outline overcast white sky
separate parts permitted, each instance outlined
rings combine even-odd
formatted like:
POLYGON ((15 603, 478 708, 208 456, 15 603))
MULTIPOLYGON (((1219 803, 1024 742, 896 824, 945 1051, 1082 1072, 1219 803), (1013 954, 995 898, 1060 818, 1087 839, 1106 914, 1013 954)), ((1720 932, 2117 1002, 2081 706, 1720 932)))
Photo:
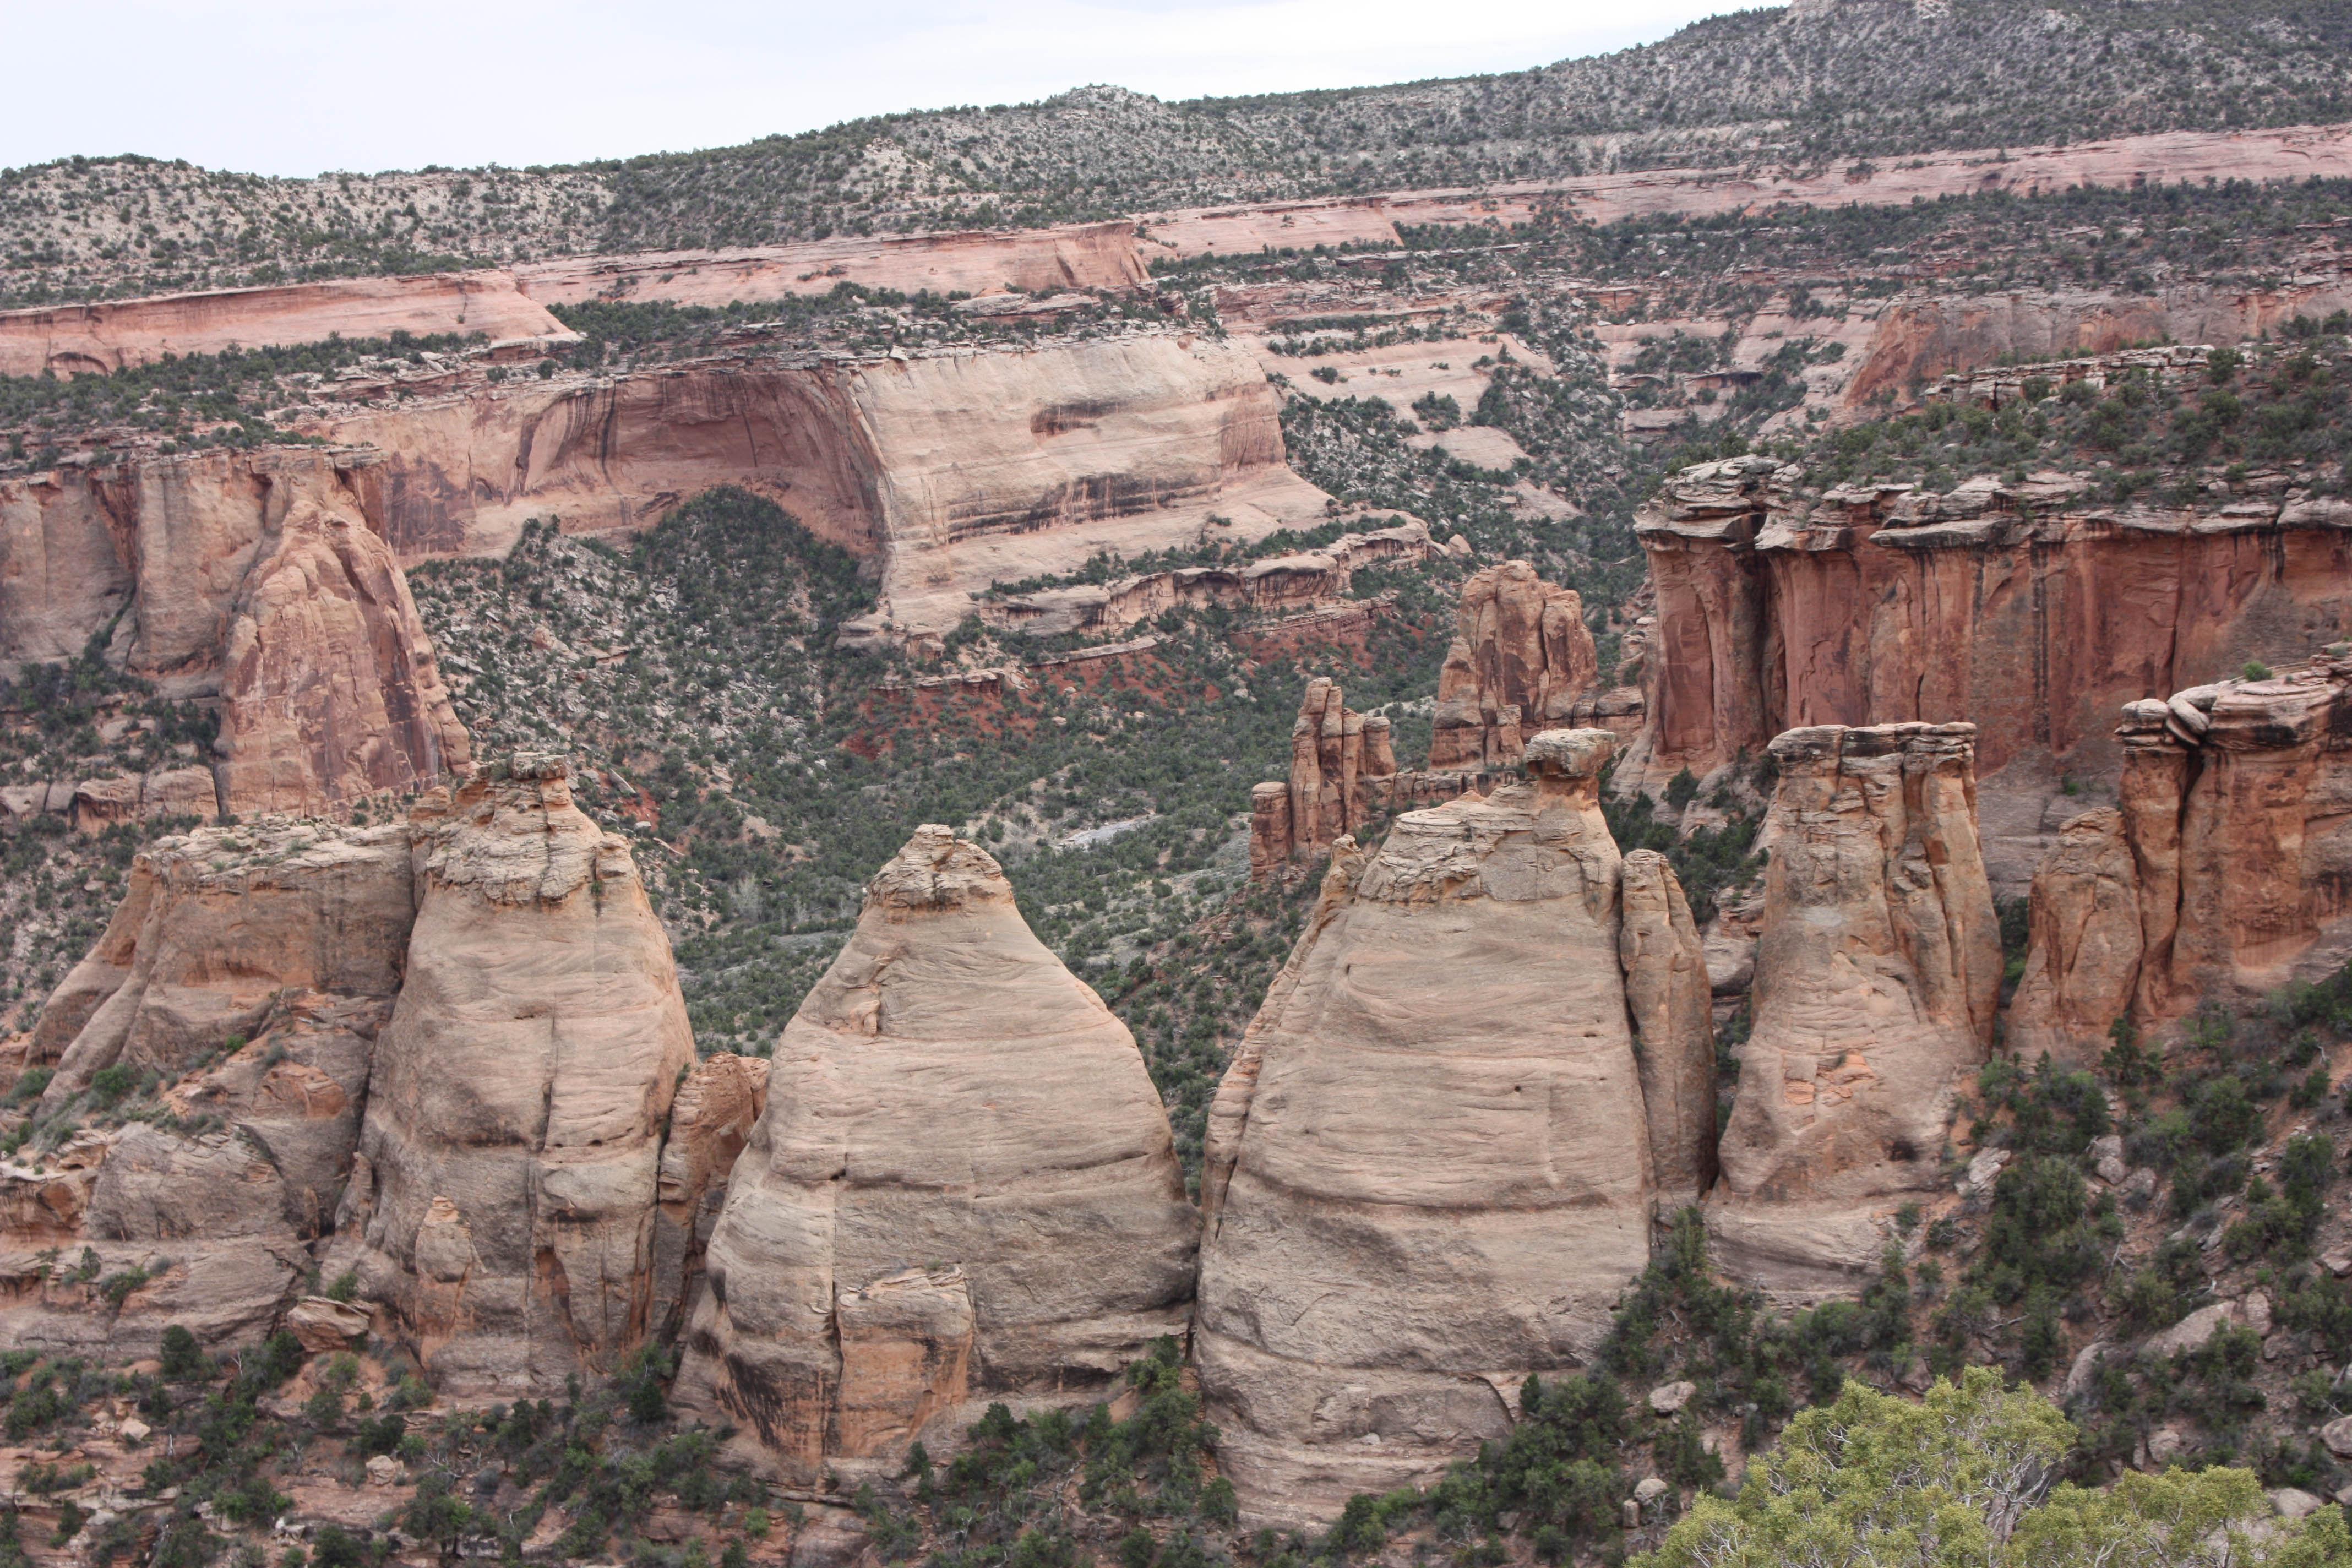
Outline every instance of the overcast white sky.
POLYGON ((1168 99, 1367 84, 1530 67, 1650 40, 1738 0, 792 0, 768 5, 698 0, 98 0, 89 6, 21 0, 5 24, 5 54, 18 62, 0 93, 0 168, 78 153, 132 153, 278 175, 499 163, 514 166, 720 145, 904 109, 1026 101, 1087 82, 1112 82, 1168 99))

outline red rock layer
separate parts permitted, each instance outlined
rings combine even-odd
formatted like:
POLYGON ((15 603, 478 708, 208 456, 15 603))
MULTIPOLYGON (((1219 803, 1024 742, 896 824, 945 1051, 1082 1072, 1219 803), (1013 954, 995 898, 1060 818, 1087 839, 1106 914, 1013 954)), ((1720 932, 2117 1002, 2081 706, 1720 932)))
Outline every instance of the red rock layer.
POLYGON ((2094 811, 2067 825, 2060 846, 2034 878, 2027 966, 2009 1016, 2009 1039, 2022 1051, 2087 1062, 2105 1048, 2109 1026, 2124 1017, 2149 1028, 2186 1015, 2205 1001, 2262 997, 2294 981, 2324 978, 2352 958, 2352 658, 2327 658, 2273 679, 2202 687, 2128 704, 2117 735, 2125 753, 2117 808, 2094 811))
POLYGON ((1542 582, 1530 563, 1516 561, 1480 570, 1464 584, 1456 635, 1440 674, 1430 764, 1433 770, 1500 768, 1518 762, 1528 734, 1569 725, 1576 717, 1578 701, 1597 684, 1598 662, 1594 641, 1584 623, 1581 598, 1574 590, 1542 582))
POLYGON ((1978 769, 1987 773, 2035 749, 2078 774, 2112 771, 2121 761, 2109 718, 2122 702, 2292 651, 2352 623, 2352 505, 2328 500, 2263 499, 2206 514, 2083 506, 2074 484, 1975 485, 1945 498, 1912 496, 1905 487, 1832 491, 1809 507, 1794 492, 1795 470, 1744 457, 1689 469, 1672 481, 1636 521, 1658 597, 1648 677, 1648 727, 1635 763, 1641 778, 1657 783, 1685 765, 1702 775, 1801 725, 1964 721, 1979 724, 1978 769))
MULTIPOLYGON (((100 471, 68 468, 0 483, 0 664, 66 658, 104 636, 108 659, 176 698, 218 698, 222 720, 216 772, 219 810, 320 810, 366 795, 419 787, 468 764, 471 745, 440 680, 432 647, 372 500, 373 454, 306 447, 150 458, 100 471)), ((173 775, 84 784, 70 808, 85 826, 153 813, 147 803, 212 816, 210 793, 173 775)))

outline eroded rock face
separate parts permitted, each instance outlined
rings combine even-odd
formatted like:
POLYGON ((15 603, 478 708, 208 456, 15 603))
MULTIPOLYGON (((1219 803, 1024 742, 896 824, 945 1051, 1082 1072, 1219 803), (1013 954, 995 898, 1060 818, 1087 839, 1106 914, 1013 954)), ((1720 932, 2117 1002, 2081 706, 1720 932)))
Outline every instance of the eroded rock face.
POLYGON ((1959 1084, 1989 1056, 2001 964, 1997 921, 1976 837, 1972 725, 1898 724, 1864 728, 1824 726, 1787 732, 1771 742, 1779 776, 1764 834, 1772 846, 1753 994, 1754 1029, 1741 1054, 1741 1081, 1720 1149, 1722 1178, 1706 1215, 1727 1271, 1791 1288, 1865 1272, 1878 1258, 1881 1219, 1906 1195, 1940 1186, 1942 1152, 1959 1084))
POLYGON ((1362 715, 1346 708, 1343 689, 1329 678, 1317 677, 1308 681, 1292 734, 1292 762, 1287 784, 1263 784, 1253 788, 1250 853, 1253 879, 1268 880, 1286 863, 1311 860, 1327 851, 1337 838, 1360 831, 1379 812, 1451 798, 1470 786, 1465 776, 1449 773, 1401 771, 1396 763, 1391 721, 1381 715, 1362 715))
POLYGON ((2207 997, 2260 997, 2294 981, 2321 979, 2352 957, 2345 889, 2352 888, 2352 828, 2345 813, 2352 790, 2352 659, 2324 658, 2271 679, 2210 685, 2126 704, 2116 737, 2124 753, 2117 807, 2078 817, 2035 879, 2027 971, 2009 1016, 2011 1037, 2063 1060, 2091 1061, 2105 1048, 2108 1026, 2125 1016, 2147 1029, 2180 1017, 2207 997))
POLYGON ((2252 498, 2207 510, 2105 506, 2081 479, 2044 473, 2015 484, 1984 476, 1940 497, 1895 484, 1809 491, 1798 468, 1747 456, 1689 468, 1668 481, 1635 521, 1656 591, 1656 624, 1648 641, 1646 727, 1616 777, 1655 789, 1685 765, 1703 778, 1794 727, 1968 721, 1979 726, 1978 772, 1987 782, 1987 847, 1996 882, 2021 892, 2063 818, 2057 779, 2112 777, 2125 763, 2113 717, 2122 703, 2179 689, 2257 658, 2276 664, 2352 626, 2352 506, 2333 499, 2252 498), (1991 810, 2000 797, 2029 791, 2019 812, 1991 810))
MULTIPOLYGON (((145 458, 108 470, 65 469, 0 482, 0 666, 70 658, 110 627, 108 661, 152 682, 168 697, 221 699, 216 780, 182 769, 139 778, 84 781, 63 805, 45 799, 42 809, 69 812, 85 829, 164 814, 323 810, 362 795, 416 788, 467 765, 471 748, 439 678, 433 650, 379 521, 377 454, 313 447, 145 458)), ((32 809, 29 801, 8 804, 10 816, 32 809)))
POLYGON ((400 988, 403 960, 415 911, 406 828, 394 825, 361 828, 278 817, 250 826, 206 828, 157 841, 135 859, 129 888, 104 936, 61 986, 35 1035, 35 1061, 56 1050, 57 1070, 41 1104, 54 1113, 87 1088, 95 1073, 114 1064, 173 1079, 232 1041, 253 1038, 278 1012, 351 1004, 363 1012, 385 1006, 400 988), (84 1021, 68 1040, 58 1038, 76 1016, 84 1021))
POLYGON ((1716 1066, 1710 986, 1703 943, 1680 884, 1664 854, 1642 848, 1625 855, 1622 867, 1620 953, 1630 1014, 1640 1047, 1639 1068, 1652 1152, 1654 1184, 1662 1206, 1675 1210, 1697 1202, 1714 1184, 1717 1173, 1716 1126, 1716 1066))
POLYGON ((1570 723, 1578 702, 1597 682, 1598 660, 1594 641, 1584 623, 1581 598, 1574 590, 1543 582, 1528 562, 1516 561, 1480 570, 1464 584, 1456 635, 1440 675, 1430 761, 1432 770, 1486 770, 1517 763, 1528 735, 1570 723))
POLYGON ((771 1064, 767 1059, 719 1053, 700 1062, 688 1076, 672 1102, 668 1131, 661 1156, 655 1238, 654 1331, 664 1338, 674 1338, 682 1329, 701 1279, 704 1251, 723 1205, 729 1175, 764 1109, 771 1064))
POLYGON ((1510 1426, 1497 1383, 1580 1363, 1605 1333, 1616 1291, 1649 1260, 1654 1124, 1686 1166, 1713 1124, 1713 1105, 1646 1107, 1620 953, 1641 971, 1645 1026, 1675 1037, 1697 944, 1664 863, 1639 868, 1643 909, 1630 940, 1621 915, 1622 862, 1597 805, 1598 775, 1613 737, 1580 730, 1537 735, 1524 752, 1536 778, 1402 816, 1376 855, 1339 839, 1318 910, 1239 1048, 1213 1108, 1202 1192, 1207 1220, 1194 1346, 1223 1441, 1219 1455, 1251 1518, 1289 1523, 1328 1519, 1349 1496, 1430 1477, 1510 1426))
POLYGON ((801 1478, 862 1460, 890 1461, 928 1420, 986 1394, 1068 1394, 1099 1386, 1163 1333, 1181 1333, 1198 1236, 1161 1104, 1128 1029, 1028 931, 996 862, 942 826, 925 826, 871 881, 856 933, 801 1007, 775 1049, 765 1109, 737 1163, 706 1258, 709 1287, 695 1311, 677 1399, 703 1418, 740 1427, 740 1454, 760 1468, 801 1478))
POLYGON ((471 781, 452 798, 428 796, 413 819, 417 907, 405 981, 374 1055, 362 1139, 367 1181, 355 1178, 346 1203, 365 1224, 364 1285, 394 1310, 439 1386, 457 1392, 543 1393, 573 1373, 601 1371, 646 1332, 653 1296, 653 1230, 663 1129, 676 1086, 695 1058, 668 945, 624 841, 603 831, 572 804, 561 761, 519 755, 506 777, 471 781))

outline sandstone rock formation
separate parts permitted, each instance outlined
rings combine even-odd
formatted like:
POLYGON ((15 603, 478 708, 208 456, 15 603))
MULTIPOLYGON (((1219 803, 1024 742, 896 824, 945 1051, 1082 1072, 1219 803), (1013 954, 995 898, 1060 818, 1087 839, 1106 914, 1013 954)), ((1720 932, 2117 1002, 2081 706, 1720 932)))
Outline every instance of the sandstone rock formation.
POLYGON ((2123 761, 2111 718, 2120 704, 2264 659, 2277 664, 2352 625, 2352 506, 2327 498, 2237 501, 2209 513, 2097 505, 2082 480, 2043 474, 2017 486, 1988 477, 1938 497, 1901 486, 1855 487, 1808 497, 1797 470, 1752 456, 1700 466, 1678 474, 1636 520, 1658 598, 1646 666, 1648 718, 1618 777, 1655 789, 1685 765, 1700 777, 1762 749, 1781 730, 1809 725, 1969 721, 1979 726, 1979 773, 2004 773, 2000 795, 1988 799, 1987 846, 1997 881, 2021 889, 2048 845, 2042 816, 2061 812, 2057 778, 2112 775, 2123 761))
POLYGON ((1326 851, 1339 836, 1355 834, 1381 812, 1451 798, 1470 786, 1471 779, 1456 773, 1401 772, 1396 765, 1390 720, 1379 715, 1360 715, 1346 708, 1343 689, 1327 677, 1309 679, 1293 731, 1289 781, 1257 784, 1252 792, 1250 857, 1253 879, 1267 880, 1287 863, 1309 860, 1326 851))
POLYGON ((59 987, 35 1031, 30 1061, 58 1063, 42 1106, 54 1112, 88 1087, 95 1072, 116 1064, 174 1079, 233 1041, 251 1039, 281 1011, 387 1007, 397 992, 414 911, 407 830, 400 826, 357 828, 275 820, 250 826, 208 828, 159 841, 135 858, 128 889, 104 935, 59 987))
POLYGON ((660 1163, 654 1247, 653 1331, 666 1340, 680 1334, 701 1279, 704 1253, 724 1202, 730 1173, 765 1108, 770 1061, 721 1052, 700 1062, 680 1085, 674 1100, 660 1163))
POLYGON ((392 1309, 440 1386, 456 1391, 542 1394, 575 1373, 603 1370, 646 1333, 652 1304, 654 1219, 663 1130, 674 1091, 695 1056, 666 935, 653 913, 628 848, 573 805, 561 761, 518 755, 504 778, 478 779, 414 814, 417 911, 398 1003, 375 1050, 362 1140, 364 1162, 344 1202, 364 1226, 363 1285, 392 1309))
POLYGON ((1681 1066, 1708 1043, 1705 1007, 1686 1008, 1700 956, 1669 868, 1654 858, 1638 868, 1633 930, 1621 914, 1621 859, 1598 807, 1598 774, 1613 743, 1604 731, 1535 736, 1524 752, 1535 778, 1403 816, 1371 856, 1339 838, 1318 910, 1238 1050, 1213 1109, 1202 1192, 1207 1220, 1194 1346, 1223 1442, 1219 1458, 1253 1520, 1297 1523, 1328 1518, 1348 1496, 1431 1477, 1511 1424, 1502 1393, 1532 1371, 1580 1365, 1605 1334, 1616 1292, 1646 1265, 1658 1189, 1652 1172, 1654 1126, 1685 1183, 1709 1153, 1715 1107, 1682 1093, 1681 1066), (1628 1018, 1630 993, 1671 1092, 1650 1108, 1628 1018))
POLYGON ((2063 842, 2035 877, 2027 969, 2009 1015, 2009 1037, 2021 1049, 2073 1062, 2095 1059, 2118 1017, 2150 1028, 2189 1013, 2201 1000, 2262 997, 2294 981, 2323 979, 2352 958, 2352 931, 2340 890, 2352 883, 2352 835, 2341 805, 2352 779, 2344 736, 2352 727, 2352 658, 2326 658, 2272 678, 2201 687, 2127 704, 2116 735, 2125 751, 2118 809, 2093 811, 2067 826, 2063 842))
POLYGON ((1741 1052, 1741 1082, 1719 1150, 1722 1177, 1706 1214, 1723 1267, 1735 1274, 1792 1288, 1852 1281, 1875 1265, 1884 1237, 1879 1223, 1905 1195, 1939 1188, 1943 1150, 1958 1089, 1990 1052, 2001 964, 1997 922, 1977 840, 1971 725, 1901 724, 1863 728, 1821 726, 1785 732, 1770 743, 1779 775, 1765 833, 1772 847, 1753 994, 1753 1032, 1741 1052))
POLYGON ((394 408, 339 413, 314 426, 318 435, 380 447, 383 530, 404 557, 502 552, 529 519, 558 511, 572 531, 642 527, 696 490, 730 483, 778 500, 818 535, 879 561, 883 607, 859 626, 866 636, 949 631, 974 608, 971 595, 993 583, 1073 572, 1098 552, 1132 556, 1201 541, 1223 517, 1235 543, 1323 518, 1328 498, 1286 468, 1276 395, 1244 351, 1223 340, 1147 331, 1023 349, 819 362, 712 360, 631 375, 507 383, 394 408))
POLYGON ((1597 652, 1576 591, 1543 582, 1529 563, 1514 561, 1476 572, 1464 585, 1455 637, 1440 674, 1430 762, 1432 770, 1494 770, 1517 762, 1527 736, 1570 723, 1580 699, 1598 680, 1597 652))
POLYGON ((1163 1110, 1128 1029, 1028 931, 996 862, 942 826, 924 826, 871 881, 856 933, 803 1005, 775 1049, 766 1106, 735 1169, 706 1258, 709 1287, 695 1311, 677 1399, 703 1419, 739 1426, 740 1457, 762 1469, 803 1479, 864 1460, 892 1462, 929 1421, 984 1395, 1065 1396, 1100 1386, 1162 1333, 1181 1333, 1198 1236, 1163 1110))
POLYGON ((1003 598, 982 605, 982 619, 1032 635, 1051 636, 1071 633, 1116 633, 1171 608, 1223 605, 1263 613, 1306 611, 1346 597, 1357 569, 1374 563, 1422 561, 1436 548, 1420 521, 1391 521, 1391 527, 1345 534, 1326 547, 1258 560, 1245 565, 1186 568, 1003 598))
POLYGON ((511 272, 480 271, 350 279, 0 311, 0 375, 102 374, 172 355, 206 354, 230 348, 312 342, 338 334, 348 339, 385 338, 399 331, 419 335, 484 333, 493 340, 572 336, 545 308, 520 293, 511 272))
POLYGON ((85 782, 68 809, 92 826, 180 811, 320 810, 364 795, 416 788, 467 764, 471 747, 440 680, 432 648, 373 505, 374 455, 295 447, 146 458, 108 470, 60 469, 0 483, 0 668, 75 658, 97 637, 110 662, 176 698, 218 698, 222 716, 216 795, 180 771, 137 779, 85 782))
POLYGON ((1635 1037, 1655 1188, 1663 1207, 1676 1210, 1699 1201, 1714 1184, 1717 1173, 1716 1077, 1710 984, 1701 938, 1678 880, 1664 854, 1641 848, 1623 857, 1619 952, 1635 1037))

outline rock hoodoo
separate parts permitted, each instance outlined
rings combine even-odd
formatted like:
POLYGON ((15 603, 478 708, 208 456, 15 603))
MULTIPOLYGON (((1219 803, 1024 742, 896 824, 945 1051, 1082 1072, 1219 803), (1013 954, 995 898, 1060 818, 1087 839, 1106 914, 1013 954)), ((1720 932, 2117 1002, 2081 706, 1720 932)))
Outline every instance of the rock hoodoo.
POLYGON ((2009 1037, 2022 1050, 2080 1062, 2096 1059, 2116 1018, 2152 1026, 2189 1013, 2204 997, 2262 996, 2292 981, 2321 979, 2352 959, 2352 921, 2347 921, 2342 889, 2352 885, 2352 835, 2341 805, 2352 781, 2346 735, 2352 731, 2352 658, 2329 657, 2273 678, 2206 686, 2126 704, 2116 737, 2124 754, 2117 808, 2094 810, 2073 821, 2034 879, 2027 968, 2009 1016, 2009 1037))
POLYGON ((1680 1196, 1708 1153, 1715 1108, 1682 1094, 1681 1057, 1711 1051, 1697 944, 1670 869, 1654 857, 1636 868, 1633 929, 1621 915, 1622 861, 1598 806, 1598 775, 1613 742, 1604 731, 1541 733, 1524 748, 1533 779, 1403 816, 1371 855, 1339 838, 1318 908, 1236 1054, 1213 1110, 1203 1192, 1207 1225, 1194 1347, 1223 1444, 1220 1456, 1251 1517, 1289 1523, 1327 1518, 1348 1496, 1430 1476, 1510 1426, 1499 1384, 1580 1363, 1605 1334, 1617 1290, 1646 1265, 1654 1205, 1653 1138, 1667 1145, 1680 1196), (1655 1042, 1669 1092, 1650 1107, 1629 1016, 1629 992, 1655 1042))
POLYGON ((1753 1033, 1741 1053, 1741 1083, 1720 1147, 1721 1178, 1706 1214, 1727 1270, 1793 1289, 1827 1279, 1846 1283, 1875 1264, 1885 1237, 1877 1221, 1905 1195, 1940 1187, 1943 1147, 1959 1084, 1990 1053, 2001 963, 1998 925, 1976 836, 1972 725, 1898 724, 1864 728, 1823 726, 1789 731, 1770 743, 1779 775, 1764 834, 1771 846, 1753 996, 1753 1033))
POLYGON ((1381 811, 1451 798, 1468 786, 1469 779, 1455 773, 1400 772, 1396 765, 1390 720, 1381 715, 1361 715, 1345 707, 1343 689, 1328 678, 1316 677, 1308 682, 1292 733, 1292 761, 1288 782, 1259 784, 1253 790, 1250 853, 1253 879, 1266 880, 1287 862, 1309 860, 1328 849, 1336 838, 1358 832, 1381 811))
POLYGON ((1457 630, 1439 678, 1430 763, 1432 770, 1490 771, 1518 762, 1527 735, 1570 724, 1576 717, 1578 704, 1598 682, 1598 658, 1593 637, 1584 623, 1581 598, 1574 590, 1543 582, 1528 562, 1514 561, 1480 570, 1464 584, 1457 630))
POLYGON ((546 1392, 574 1373, 603 1369, 646 1332, 651 1306, 653 1232, 663 1131, 675 1088, 696 1058, 666 934, 653 913, 626 844, 599 828, 572 804, 562 761, 520 754, 503 777, 474 780, 445 802, 429 798, 414 817, 417 911, 404 986, 374 1056, 362 1154, 345 1205, 364 1221, 363 1286, 393 1309, 440 1386, 464 1392, 546 1392))
POLYGON ((1198 1237, 1164 1110, 1129 1030, 1029 931, 994 860, 943 826, 924 826, 869 884, 857 931, 803 1005, 776 1047, 764 1110, 736 1167, 705 1259, 709 1285, 694 1314, 678 1399, 707 1420, 738 1426, 741 1456, 762 1469, 803 1478, 865 1460, 892 1463, 935 1416, 970 1421, 967 1400, 1013 1394, 1067 1395, 1099 1387, 1161 1334, 1182 1332, 1198 1237))

